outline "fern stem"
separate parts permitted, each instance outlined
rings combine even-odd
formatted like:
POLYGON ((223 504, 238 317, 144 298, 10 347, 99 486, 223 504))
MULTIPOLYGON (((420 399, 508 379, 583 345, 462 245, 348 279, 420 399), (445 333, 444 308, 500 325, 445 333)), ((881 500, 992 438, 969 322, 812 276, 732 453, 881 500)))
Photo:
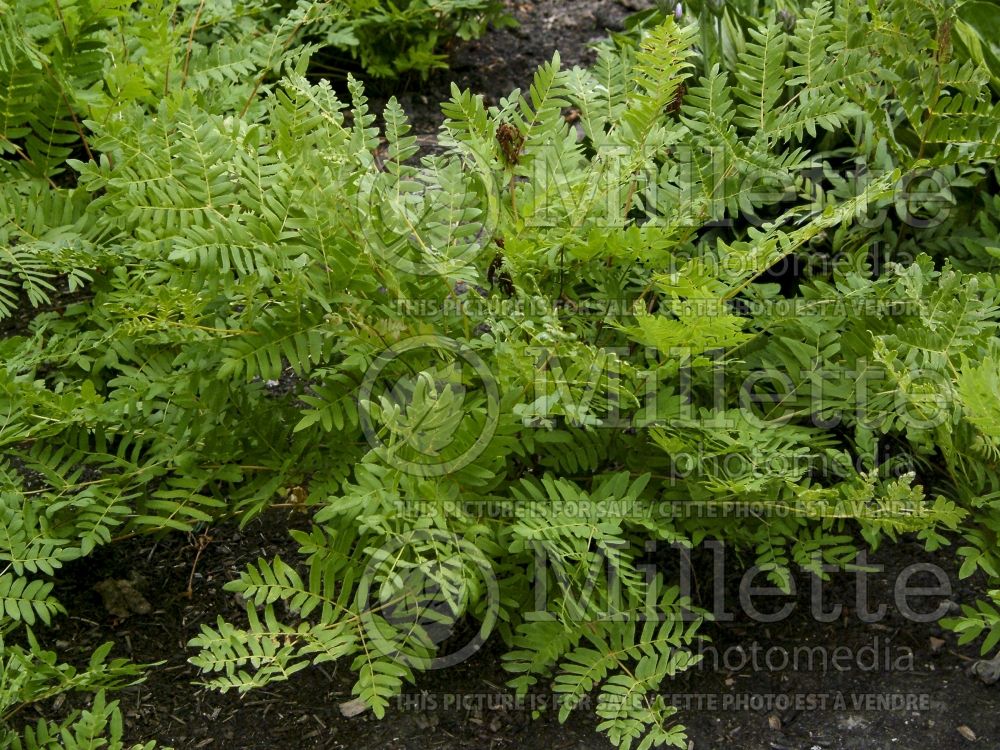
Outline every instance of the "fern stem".
MULTIPOLYGON (((37 166, 36 164, 20 146, 9 139, 2 133, 0 133, 0 139, 12 146, 20 158, 33 166, 37 166)), ((45 178, 52 189, 58 189, 58 185, 52 180, 50 176, 44 175, 45 178)))
POLYGON ((182 73, 182 77, 180 86, 184 89, 189 73, 189 66, 193 48, 194 38, 199 21, 205 5, 206 0, 201 0, 193 19, 186 47, 185 58, 182 73))
POLYGON ((56 84, 59 90, 61 98, 69 114, 80 137, 82 145, 89 161, 95 161, 84 131, 73 108, 70 103, 66 94, 60 78, 55 74, 47 63, 44 63, 44 67, 47 73, 56 84))
MULTIPOLYGON (((269 65, 265 65, 256 80, 252 90, 240 112, 240 117, 245 117, 263 82, 269 70, 269 65)), ((307 13, 293 28, 283 45, 281 52, 287 51, 303 26, 310 20, 307 13)), ((324 3, 325 6, 330 3, 324 3)))

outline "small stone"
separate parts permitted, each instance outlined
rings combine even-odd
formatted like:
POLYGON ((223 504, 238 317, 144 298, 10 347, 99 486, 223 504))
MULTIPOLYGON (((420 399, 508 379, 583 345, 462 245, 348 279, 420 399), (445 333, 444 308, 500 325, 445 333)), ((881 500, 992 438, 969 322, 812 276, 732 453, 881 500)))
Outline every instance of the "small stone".
POLYGON ((1000 681, 1000 654, 991 660, 980 660, 974 663, 970 669, 971 674, 977 677, 983 682, 988 685, 992 685, 1000 681))
POLYGON ((349 701, 343 702, 339 704, 339 708, 343 716, 349 718, 359 715, 367 711, 369 707, 366 702, 359 698, 356 698, 349 701))
POLYGON ((132 581, 108 579, 95 585, 94 589, 101 595, 104 606, 108 613, 119 619, 125 619, 134 614, 149 614, 152 610, 152 606, 134 586, 132 581))
POLYGON ((958 733, 964 738, 970 742, 977 742, 977 736, 973 730, 965 725, 960 725, 957 729, 958 733))
POLYGON ((605 11, 598 11, 594 16, 596 28, 614 32, 619 32, 624 30, 624 25, 623 21, 610 13, 605 11))

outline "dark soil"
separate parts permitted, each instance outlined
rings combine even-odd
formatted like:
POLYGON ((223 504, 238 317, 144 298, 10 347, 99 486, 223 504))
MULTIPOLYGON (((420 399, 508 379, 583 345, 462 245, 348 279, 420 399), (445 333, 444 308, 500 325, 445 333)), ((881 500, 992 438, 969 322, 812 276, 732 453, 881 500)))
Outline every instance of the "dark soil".
POLYGON ((607 37, 609 31, 621 31, 624 19, 635 11, 652 5, 651 0, 538 0, 531 2, 507 1, 512 13, 519 23, 517 28, 493 30, 481 39, 459 45, 452 54, 450 68, 433 73, 425 83, 415 79, 404 83, 408 89, 400 91, 399 84, 366 81, 373 111, 380 113, 390 95, 394 95, 409 116, 415 134, 435 134, 443 119, 439 105, 451 98, 451 84, 482 94, 488 107, 517 88, 526 91, 538 66, 550 60, 558 49, 563 69, 591 64, 595 57, 589 45, 607 37))
MULTIPOLYGON (((345 664, 308 668, 288 681, 243 695, 218 693, 196 685, 199 674, 186 660, 192 653, 186 645, 204 623, 213 624, 219 615, 239 624, 245 617, 240 601, 222 588, 249 562, 278 555, 294 561, 295 549, 287 528, 306 525, 304 516, 272 512, 241 531, 230 523, 208 531, 211 540, 194 569, 192 598, 185 596, 199 546, 195 537, 137 538, 108 547, 66 571, 55 593, 74 616, 61 618, 42 637, 64 657, 83 662, 95 646, 110 640, 117 644, 113 653, 143 663, 166 662, 150 670, 147 682, 118 694, 127 717, 129 741, 155 740, 178 749, 211 748, 238 750, 365 748, 611 748, 597 730, 593 707, 583 706, 562 726, 551 709, 532 719, 532 709, 552 707, 551 695, 541 691, 518 703, 504 685, 509 676, 499 666, 500 644, 450 669, 422 674, 379 722, 369 713, 347 719, 338 704, 351 699, 352 677, 345 664), (94 586, 107 579, 132 579, 153 611, 120 619, 109 613, 94 586)), ((932 612, 943 602, 972 602, 982 589, 957 580, 954 563, 944 555, 931 559, 915 541, 879 549, 870 559, 886 569, 867 576, 869 611, 888 605, 882 621, 865 624, 856 610, 855 575, 836 572, 824 586, 823 611, 842 604, 843 614, 830 624, 816 623, 811 614, 809 579, 799 578, 796 597, 758 601, 761 611, 775 611, 787 602, 796 604, 790 616, 768 626, 740 614, 731 622, 709 625, 703 664, 664 685, 666 695, 679 709, 693 748, 739 748, 747 750, 877 750, 925 746, 942 750, 967 747, 975 735, 977 747, 1000 748, 1000 686, 986 686, 967 672, 976 654, 934 623, 916 623, 905 618, 895 604, 894 585, 905 566, 931 561, 946 571, 953 591, 950 597, 910 597, 914 612, 932 612), (838 661, 817 656, 809 663, 802 648, 843 647, 851 653, 838 661)), ((711 609, 715 587, 708 553, 695 557, 692 592, 701 605, 711 609)), ((725 612, 739 612, 738 584, 745 565, 733 557, 725 562, 725 612)), ((934 586, 934 579, 915 574, 910 586, 934 586)), ((661 564, 677 567, 667 554, 661 564)))
MULTIPOLYGON (((304 515, 281 516, 273 512, 242 530, 228 524, 207 531, 212 538, 194 568, 199 539, 180 535, 132 539, 104 549, 67 569, 55 593, 73 615, 62 618, 40 636, 63 657, 82 663, 97 644, 114 641, 114 654, 142 663, 165 662, 150 670, 147 682, 120 693, 130 743, 154 739, 179 750, 315 750, 331 748, 545 748, 611 748, 597 731, 594 710, 583 707, 562 725, 552 709, 533 719, 532 710, 552 703, 543 692, 518 705, 503 687, 508 675, 499 668, 499 644, 452 668, 422 675, 380 722, 369 714, 343 718, 338 704, 351 698, 352 676, 344 664, 305 669, 290 681, 243 695, 217 693, 195 685, 199 674, 186 660, 192 654, 186 645, 204 623, 213 624, 219 615, 237 623, 244 617, 242 604, 222 587, 257 557, 295 559, 295 547, 286 530, 308 524, 304 515), (108 612, 94 586, 109 579, 130 579, 153 608, 120 620, 108 612), (186 594, 194 569, 192 596, 186 594)), ((843 604, 842 615, 830 623, 817 622, 810 613, 809 580, 800 578, 797 605, 789 617, 770 625, 741 616, 706 628, 714 642, 702 665, 664 686, 689 732, 692 748, 758 750, 881 750, 891 748, 1000 748, 1000 686, 988 686, 967 673, 976 651, 961 647, 935 623, 917 623, 904 617, 894 604, 894 585, 901 569, 929 559, 918 543, 905 542, 884 548, 872 559, 885 565, 885 572, 869 576, 869 602, 889 605, 881 622, 863 623, 856 610, 854 576, 836 573, 825 589, 825 608, 843 604), (869 663, 782 663, 804 646, 846 647, 853 655, 877 653, 878 668, 869 663)), ((587 44, 618 28, 626 14, 645 5, 641 0, 541 0, 512 5, 521 27, 492 33, 455 49, 452 68, 397 96, 410 115, 417 134, 433 135, 441 121, 439 103, 448 97, 450 81, 487 95, 489 103, 530 82, 534 68, 559 48, 565 66, 593 61, 587 44)), ((929 560, 945 569, 954 591, 949 600, 970 603, 982 592, 975 582, 959 582, 947 551, 929 560)), ((711 608, 713 586, 711 556, 699 555, 694 562, 694 593, 699 603, 711 608)), ((745 567, 734 558, 726 562, 727 610, 737 611, 738 578, 745 567)), ((930 612, 941 600, 931 597, 916 609, 930 612)), ((373 94, 376 110, 386 97, 373 94)))

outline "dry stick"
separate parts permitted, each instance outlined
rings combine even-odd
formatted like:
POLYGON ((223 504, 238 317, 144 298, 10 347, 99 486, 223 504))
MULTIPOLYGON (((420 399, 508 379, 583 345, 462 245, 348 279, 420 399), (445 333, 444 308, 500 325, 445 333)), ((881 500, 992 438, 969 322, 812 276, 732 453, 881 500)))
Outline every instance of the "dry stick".
POLYGON ((188 599, 193 598, 193 581, 200 558, 203 552, 213 539, 206 534, 201 534, 196 543, 197 547, 196 556, 192 566, 191 573, 189 577, 188 586, 185 595, 188 599))

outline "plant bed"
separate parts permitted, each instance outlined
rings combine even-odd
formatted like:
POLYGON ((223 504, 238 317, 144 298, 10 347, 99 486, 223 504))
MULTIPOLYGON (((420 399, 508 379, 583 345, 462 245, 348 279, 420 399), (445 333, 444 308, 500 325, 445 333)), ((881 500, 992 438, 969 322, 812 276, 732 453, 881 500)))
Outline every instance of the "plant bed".
POLYGON ((1000 668, 1000 396, 1000 201, 1000 82, 988 4, 811 2, 773 9, 760 2, 663 4, 628 18, 604 2, 560 14, 554 1, 513 7, 523 24, 462 45, 439 42, 439 34, 479 35, 488 3, 442 0, 385 6, 310 0, 289 4, 182 2, 172 9, 93 1, 0 3, 0 356, 0 743, 13 749, 302 746, 378 744, 661 747, 719 743, 776 748, 890 746, 919 734, 944 747, 997 740, 991 705, 1000 668), (346 46, 373 77, 441 67, 437 49, 451 50, 458 75, 434 74, 425 93, 440 99, 440 116, 419 108, 417 128, 396 97, 330 67, 346 46), (592 51, 555 49, 617 28, 592 51), (552 51, 528 76, 521 62, 552 51))
MULTIPOLYGON (((240 748, 266 750, 291 743, 305 750, 343 748, 611 748, 597 732, 592 712, 581 706, 568 724, 559 724, 552 709, 533 719, 531 710, 551 705, 551 694, 520 700, 504 685, 508 675, 498 667, 501 650, 493 646, 452 669, 426 673, 395 701, 381 722, 366 714, 345 718, 338 705, 351 699, 352 677, 340 664, 306 670, 292 682, 278 683, 244 697, 196 687, 199 671, 187 662, 186 643, 219 615, 239 621, 244 606, 221 586, 256 557, 294 556, 287 529, 304 526, 302 516, 274 513, 240 531, 231 524, 204 530, 212 538, 195 567, 191 598, 185 596, 198 548, 196 539, 176 536, 155 543, 138 538, 107 549, 89 563, 69 569, 57 593, 75 616, 59 620, 44 640, 66 660, 85 663, 93 649, 110 640, 116 654, 143 664, 164 661, 143 684, 120 693, 131 743, 154 739, 174 748, 240 748), (116 622, 93 587, 104 580, 136 578, 153 611, 116 622)), ((809 614, 810 601, 800 596, 798 612, 774 624, 760 624, 745 616, 709 628, 716 652, 703 667, 684 674, 669 689, 687 704, 684 714, 694 748, 736 745, 747 750, 820 747, 833 749, 910 747, 924 744, 945 750, 971 746, 958 727, 967 726, 986 747, 1000 739, 1000 722, 995 711, 997 689, 968 674, 977 654, 935 623, 912 623, 893 608, 880 623, 865 624, 851 611, 857 596, 854 577, 845 573, 829 583, 824 607, 842 604, 845 616, 829 624, 817 624, 809 614), (784 669, 769 669, 802 648, 831 643, 851 651, 852 657, 837 665, 804 659, 784 669), (907 699, 920 702, 916 711, 872 706, 869 701, 907 699), (780 697, 811 702, 802 710, 776 708, 780 697), (747 653, 747 667, 734 673, 725 666, 740 666, 739 647, 747 653), (836 709, 838 695, 847 705, 836 709)), ((913 541, 886 548, 870 557, 886 570, 869 578, 871 603, 894 602, 893 582, 909 564, 928 562, 941 566, 956 585, 950 600, 969 603, 982 595, 982 580, 958 582, 954 562, 945 555, 928 556, 913 541)), ((710 554, 694 561, 693 576, 704 588, 704 605, 711 607, 714 570, 710 554)), ((733 568, 723 582, 728 608, 737 609, 740 571, 733 568)), ((912 605, 932 613, 942 599, 938 596, 912 605)))

